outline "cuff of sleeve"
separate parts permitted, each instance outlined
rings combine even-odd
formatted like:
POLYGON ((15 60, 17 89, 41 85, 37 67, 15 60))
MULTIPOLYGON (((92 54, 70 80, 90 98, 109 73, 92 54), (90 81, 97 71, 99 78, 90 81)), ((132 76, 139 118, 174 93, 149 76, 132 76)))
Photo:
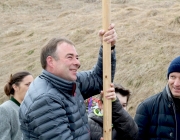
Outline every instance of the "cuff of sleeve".
POLYGON ((111 50, 114 50, 115 49, 115 45, 114 44, 111 48, 111 50))
POLYGON ((111 101, 114 102, 117 100, 117 96, 114 100, 111 101))
MULTIPOLYGON (((111 45, 111 50, 114 50, 115 49, 115 45, 113 45, 112 47, 111 45)), ((101 48, 103 48, 103 45, 101 45, 101 48)))

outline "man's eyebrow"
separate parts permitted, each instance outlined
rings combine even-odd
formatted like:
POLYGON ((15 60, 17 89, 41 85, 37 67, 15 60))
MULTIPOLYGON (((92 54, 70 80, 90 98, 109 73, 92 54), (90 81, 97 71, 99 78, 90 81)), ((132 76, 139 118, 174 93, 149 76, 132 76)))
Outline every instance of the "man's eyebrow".
POLYGON ((65 55, 68 56, 74 56, 79 57, 79 55, 74 55, 73 53, 69 53, 65 55))

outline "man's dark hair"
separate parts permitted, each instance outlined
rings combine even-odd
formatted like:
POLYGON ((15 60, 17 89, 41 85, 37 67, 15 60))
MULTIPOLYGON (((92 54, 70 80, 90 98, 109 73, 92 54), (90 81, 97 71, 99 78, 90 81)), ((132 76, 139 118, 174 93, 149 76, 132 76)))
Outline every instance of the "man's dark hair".
POLYGON ((129 100, 131 94, 129 90, 125 89, 122 85, 118 84, 114 84, 115 90, 116 95, 117 94, 121 94, 123 96, 127 96, 127 104, 129 100))

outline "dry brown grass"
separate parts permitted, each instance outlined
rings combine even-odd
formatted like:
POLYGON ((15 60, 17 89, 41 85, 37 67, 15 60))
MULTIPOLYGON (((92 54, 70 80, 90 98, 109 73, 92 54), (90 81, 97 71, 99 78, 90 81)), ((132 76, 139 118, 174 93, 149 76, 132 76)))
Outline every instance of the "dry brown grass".
MULTIPOLYGON (((19 0, 13 1, 11 0, 1 0, 0 3, 0 65, 0 101, 1 103, 7 99, 3 92, 3 88, 10 74, 22 70, 29 70, 35 77, 41 73, 41 68, 39 60, 39 56, 41 48, 49 39, 55 36, 64 36, 75 42, 77 50, 80 56, 80 60, 82 65, 80 70, 86 70, 91 68, 96 62, 100 43, 97 34, 98 30, 102 27, 101 10, 101 0, 95 0, 19 0)), ((137 105, 143 100, 151 95, 161 91, 164 87, 166 83, 166 72, 170 61, 175 57, 179 55, 180 49, 180 17, 179 13, 180 9, 180 1, 153 0, 149 1, 145 0, 112 0, 111 11, 112 22, 116 24, 116 30, 118 34, 117 51, 117 67, 115 81, 116 83, 120 83, 131 90, 133 94, 129 104, 129 113, 134 116, 137 105)))

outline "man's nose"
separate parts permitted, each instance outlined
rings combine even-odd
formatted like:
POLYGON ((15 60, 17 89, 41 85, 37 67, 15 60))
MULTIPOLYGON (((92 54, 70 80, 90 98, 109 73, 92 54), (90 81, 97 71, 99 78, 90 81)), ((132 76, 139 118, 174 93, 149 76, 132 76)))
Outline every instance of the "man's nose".
POLYGON ((174 83, 175 86, 180 86, 180 78, 176 78, 175 82, 174 83))
POLYGON ((75 58, 74 62, 75 66, 76 64, 79 69, 80 67, 80 61, 79 60, 75 58))

